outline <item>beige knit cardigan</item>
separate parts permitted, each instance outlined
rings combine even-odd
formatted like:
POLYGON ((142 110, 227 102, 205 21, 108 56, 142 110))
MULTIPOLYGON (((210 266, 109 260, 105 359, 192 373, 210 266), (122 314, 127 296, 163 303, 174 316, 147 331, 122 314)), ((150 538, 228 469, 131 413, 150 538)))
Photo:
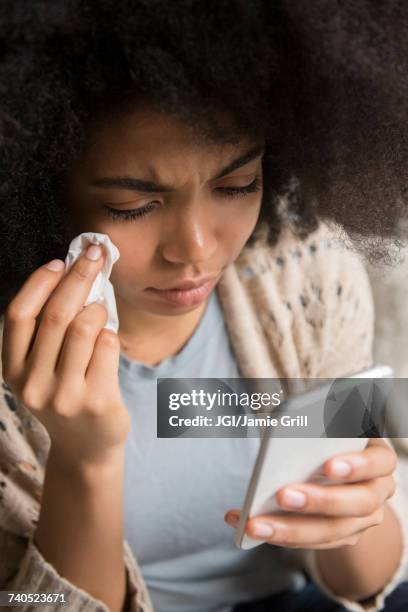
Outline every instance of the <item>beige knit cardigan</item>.
MULTIPOLYGON (((256 249, 245 247, 236 261, 226 269, 216 288, 223 310, 232 345, 243 377, 273 378, 296 377, 339 377, 356 372, 372 363, 374 308, 368 277, 361 261, 327 225, 322 225, 303 242, 288 229, 284 231, 277 245, 272 248, 259 239, 256 249)), ((47 431, 34 415, 13 395, 9 387, 1 380, 0 407, 0 590, 13 590, 61 592, 69 602, 68 609, 78 612, 108 612, 106 605, 63 577, 42 555, 33 540, 41 502, 41 493, 50 441, 47 431)), ((307 573, 334 600, 355 611, 380 610, 385 597, 400 581, 407 563, 407 541, 408 517, 406 499, 400 483, 405 476, 400 456, 397 471, 397 490, 389 502, 398 516, 403 534, 403 552, 397 571, 383 590, 363 605, 336 596, 322 581, 315 563, 315 550, 289 549, 295 564, 307 573)), ((125 538, 123 552, 131 612, 153 612, 153 606, 139 566, 125 538)), ((43 610, 51 612, 59 606, 47 605, 43 610)), ((42 610, 41 606, 31 607, 28 603, 23 609, 42 610)))

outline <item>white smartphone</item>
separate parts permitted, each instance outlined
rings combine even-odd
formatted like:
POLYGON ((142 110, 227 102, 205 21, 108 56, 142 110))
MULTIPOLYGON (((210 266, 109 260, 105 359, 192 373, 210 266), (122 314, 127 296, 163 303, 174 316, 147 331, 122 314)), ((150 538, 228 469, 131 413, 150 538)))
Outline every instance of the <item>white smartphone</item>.
MULTIPOLYGON (((321 484, 329 484, 333 482, 324 476, 322 471, 323 465, 332 456, 343 453, 363 450, 368 443, 369 437, 310 437, 306 438, 290 437, 274 437, 269 428, 265 428, 262 435, 259 449, 244 501, 239 522, 235 531, 234 542, 238 548, 250 549, 264 542, 253 539, 245 534, 245 526, 248 518, 266 513, 285 514, 289 512, 279 507, 275 498, 276 491, 287 484, 304 482, 317 482, 321 484)), ((324 402, 333 384, 329 383, 301 394, 290 396, 284 405, 294 404, 298 407, 306 406, 319 400, 324 402)), ((389 365, 377 365, 353 375, 337 380, 368 378, 393 378, 394 372, 389 365)))

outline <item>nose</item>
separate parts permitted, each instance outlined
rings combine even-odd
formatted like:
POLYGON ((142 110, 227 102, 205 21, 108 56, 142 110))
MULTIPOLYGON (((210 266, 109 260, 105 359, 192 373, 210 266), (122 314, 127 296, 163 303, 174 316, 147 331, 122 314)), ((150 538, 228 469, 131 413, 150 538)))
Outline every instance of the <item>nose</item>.
POLYGON ((214 256, 217 250, 218 242, 214 225, 210 217, 209 212, 204 210, 198 211, 196 207, 186 207, 179 215, 175 215, 172 221, 166 220, 167 226, 165 236, 161 244, 161 254, 163 258, 170 262, 180 264, 201 264, 211 260, 214 256))

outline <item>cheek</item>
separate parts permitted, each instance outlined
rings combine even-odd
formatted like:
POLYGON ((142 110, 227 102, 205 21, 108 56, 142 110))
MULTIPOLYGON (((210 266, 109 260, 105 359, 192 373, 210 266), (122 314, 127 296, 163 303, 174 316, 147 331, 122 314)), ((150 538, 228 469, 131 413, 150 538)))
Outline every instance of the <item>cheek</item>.
POLYGON ((217 224, 217 231, 218 247, 219 253, 224 264, 232 263, 238 257, 255 227, 259 216, 260 208, 260 202, 258 207, 257 203, 249 207, 243 205, 236 208, 233 214, 229 213, 228 217, 225 217, 222 224, 217 224))
POLYGON ((110 279, 115 288, 131 283, 132 286, 144 286, 148 271, 152 264, 156 248, 155 242, 146 235, 146 229, 144 232, 136 230, 133 224, 129 222, 120 228, 104 227, 106 228, 98 230, 109 235, 110 239, 117 247, 120 253, 120 257, 113 267, 110 279))
POLYGON ((219 233, 222 237, 223 242, 230 241, 232 247, 233 243, 242 242, 244 243, 251 234, 257 222, 259 216, 261 205, 261 199, 256 198, 251 202, 244 202, 229 212, 228 218, 224 218, 222 222, 222 228, 219 233))

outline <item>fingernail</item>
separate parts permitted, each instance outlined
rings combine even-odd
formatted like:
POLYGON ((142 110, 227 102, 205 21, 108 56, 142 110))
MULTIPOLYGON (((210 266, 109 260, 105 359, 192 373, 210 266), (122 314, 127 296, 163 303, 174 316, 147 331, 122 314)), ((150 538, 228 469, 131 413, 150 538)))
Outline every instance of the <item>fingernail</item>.
POLYGON ((290 506, 297 507, 301 507, 305 505, 306 501, 306 495, 302 492, 295 490, 290 489, 285 491, 283 495, 283 500, 285 504, 290 506))
POLYGON ((54 259, 46 264, 45 267, 50 270, 55 271, 61 271, 64 266, 65 265, 63 261, 58 259, 54 259))
POLYGON ((273 535, 274 531, 273 527, 270 524, 262 522, 256 522, 252 531, 253 531, 254 535, 261 537, 269 537, 273 535))
POLYGON ((87 248, 86 253, 86 257, 91 260, 95 261, 99 259, 102 253, 101 247, 100 247, 96 245, 92 245, 87 248))
POLYGON ((352 470, 351 464, 345 461, 335 461, 332 465, 332 471, 334 475, 339 476, 346 476, 350 474, 352 470))
POLYGON ((240 514, 236 513, 230 513, 226 518, 227 523, 232 526, 234 527, 238 524, 240 516, 240 514))

